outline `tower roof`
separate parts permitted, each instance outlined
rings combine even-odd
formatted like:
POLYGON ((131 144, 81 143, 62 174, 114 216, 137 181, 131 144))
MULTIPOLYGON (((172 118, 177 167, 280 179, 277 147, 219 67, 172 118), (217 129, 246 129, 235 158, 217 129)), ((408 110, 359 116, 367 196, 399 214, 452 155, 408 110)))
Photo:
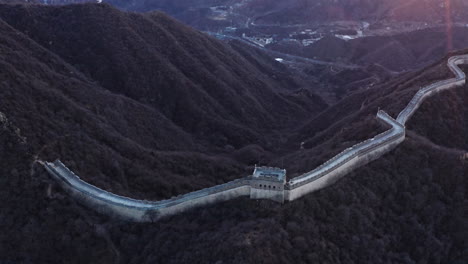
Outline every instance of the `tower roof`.
POLYGON ((253 173, 253 177, 256 178, 260 178, 268 180, 280 181, 284 181, 286 177, 286 171, 287 170, 273 167, 263 167, 265 166, 259 167, 255 166, 254 172, 253 173))

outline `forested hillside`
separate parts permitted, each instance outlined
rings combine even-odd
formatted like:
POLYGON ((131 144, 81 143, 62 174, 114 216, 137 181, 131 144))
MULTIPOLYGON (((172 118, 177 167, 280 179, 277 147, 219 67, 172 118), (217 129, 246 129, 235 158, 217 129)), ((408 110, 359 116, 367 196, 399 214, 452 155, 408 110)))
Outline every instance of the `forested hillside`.
MULTIPOLYGON (((127 223, 99 214, 78 204, 63 191, 37 163, 38 159, 50 161, 59 158, 87 182, 115 193, 135 198, 157 200, 215 185, 247 175, 255 163, 286 167, 289 176, 310 170, 331 156, 360 140, 376 134, 384 128, 374 120, 378 107, 395 116, 421 86, 450 76, 445 59, 423 69, 388 78, 367 89, 352 92, 334 105, 328 106, 308 83, 292 70, 260 51, 248 48, 237 42, 226 44, 185 26, 161 13, 138 14, 121 12, 107 5, 87 4, 58 7, 19 5, 0 5, 0 144, 1 151, 0 191, 0 262, 11 263, 463 263, 468 257, 467 171, 466 158, 466 86, 440 94, 427 101, 408 124, 408 138, 400 147, 378 160, 350 174, 332 186, 288 204, 241 199, 198 209, 149 224, 127 223)), ((348 75, 342 74, 344 83, 348 75)))

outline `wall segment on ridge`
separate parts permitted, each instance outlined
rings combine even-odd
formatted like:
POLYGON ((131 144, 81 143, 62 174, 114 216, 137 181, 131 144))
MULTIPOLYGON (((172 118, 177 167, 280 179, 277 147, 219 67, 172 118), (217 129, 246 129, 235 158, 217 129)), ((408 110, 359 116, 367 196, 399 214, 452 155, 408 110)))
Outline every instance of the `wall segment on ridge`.
POLYGON ((327 186, 333 183, 342 176, 348 173, 356 168, 366 164, 369 162, 378 158, 392 149, 405 139, 405 128, 399 123, 383 111, 379 111, 377 115, 378 118, 391 126, 391 129, 363 142, 355 145, 345 150, 317 168, 307 173, 290 180, 288 184, 288 190, 286 194, 286 200, 292 201, 304 195, 327 186))
POLYGON ((249 178, 235 180, 227 183, 204 189, 169 199, 155 202, 142 200, 137 200, 117 195, 103 190, 87 183, 83 181, 61 162, 57 160, 53 163, 45 162, 44 167, 61 185, 65 189, 76 198, 100 212, 119 216, 127 220, 138 221, 149 221, 154 220, 160 217, 175 214, 181 212, 193 207, 250 195, 250 187, 249 178))
POLYGON ((450 79, 437 82, 422 88, 418 91, 407 106, 400 113, 396 120, 404 126, 407 121, 414 113, 419 107, 426 98, 431 96, 441 91, 453 88, 459 86, 464 85, 466 81, 466 74, 457 66, 463 64, 468 64, 468 55, 464 55, 460 56, 454 56, 449 59, 447 64, 450 70, 455 74, 455 78, 450 79))
POLYGON ((383 111, 377 112, 377 118, 385 124, 390 125, 390 129, 372 138, 350 147, 310 172, 291 179, 287 184, 281 183, 283 187, 274 185, 276 190, 262 189, 259 182, 247 177, 223 184, 182 195, 166 200, 151 202, 153 201, 138 200, 116 195, 84 182, 60 161, 42 163, 51 176, 56 179, 59 183, 70 195, 99 212, 122 218, 131 221, 143 222, 156 220, 164 216, 171 215, 204 205, 228 200, 248 195, 252 199, 271 199, 279 202, 292 201, 316 190, 322 189, 353 170, 378 158, 387 153, 404 141, 405 137, 405 124, 419 107, 425 99, 441 91, 465 84, 466 74, 457 66, 461 64, 468 64, 468 55, 450 57, 448 61, 448 67, 455 74, 455 78, 434 83, 420 89, 405 108, 401 111, 396 120, 391 117, 383 111))

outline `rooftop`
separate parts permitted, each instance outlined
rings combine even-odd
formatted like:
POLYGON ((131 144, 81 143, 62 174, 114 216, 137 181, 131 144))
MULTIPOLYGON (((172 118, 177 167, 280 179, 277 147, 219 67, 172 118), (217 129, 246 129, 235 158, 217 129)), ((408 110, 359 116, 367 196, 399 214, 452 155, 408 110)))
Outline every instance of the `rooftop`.
POLYGON ((271 180, 280 181, 284 181, 286 177, 286 171, 287 170, 273 167, 263 167, 265 166, 259 167, 255 166, 255 168, 253 174, 253 178, 261 178, 271 180))

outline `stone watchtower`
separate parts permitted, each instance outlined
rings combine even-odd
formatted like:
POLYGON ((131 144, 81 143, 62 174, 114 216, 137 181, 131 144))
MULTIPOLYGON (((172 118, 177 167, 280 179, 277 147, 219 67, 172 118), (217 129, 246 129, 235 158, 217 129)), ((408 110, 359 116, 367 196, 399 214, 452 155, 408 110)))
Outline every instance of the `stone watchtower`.
POLYGON ((284 202, 284 189, 286 181, 286 170, 278 168, 270 167, 257 167, 255 164, 255 168, 252 177, 251 184, 251 188, 250 199, 268 199, 276 201, 282 203, 284 202))

